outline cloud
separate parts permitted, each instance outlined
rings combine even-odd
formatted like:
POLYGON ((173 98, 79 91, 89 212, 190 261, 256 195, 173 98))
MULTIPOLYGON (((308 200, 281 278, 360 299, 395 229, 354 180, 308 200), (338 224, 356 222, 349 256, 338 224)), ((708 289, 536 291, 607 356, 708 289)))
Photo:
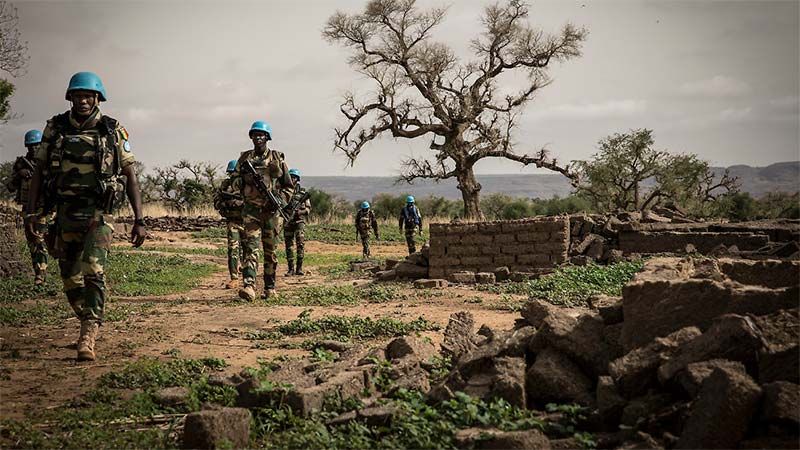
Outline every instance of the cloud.
POLYGON ((792 111, 796 112, 800 107, 800 97, 796 96, 783 96, 785 97, 776 98, 769 101, 769 105, 774 108, 780 110, 785 110, 792 111))
POLYGON ((752 107, 744 107, 742 108, 728 108, 720 111, 717 117, 720 121, 725 122, 736 122, 746 120, 752 116, 752 107))
POLYGON ((678 89, 681 94, 692 96, 721 97, 730 97, 739 96, 750 92, 751 88, 746 82, 734 78, 718 75, 710 79, 687 82, 681 85, 678 89))
POLYGON ((627 99, 623 100, 611 100, 599 103, 571 104, 563 104, 533 112, 529 115, 536 120, 585 119, 592 119, 618 117, 625 117, 637 114, 646 110, 646 101, 642 100, 627 99))

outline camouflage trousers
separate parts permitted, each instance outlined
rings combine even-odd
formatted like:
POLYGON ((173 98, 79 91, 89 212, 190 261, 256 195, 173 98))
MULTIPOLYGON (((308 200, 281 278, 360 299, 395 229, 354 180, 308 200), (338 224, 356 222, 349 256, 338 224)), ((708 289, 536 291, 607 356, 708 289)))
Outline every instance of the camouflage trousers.
POLYGON ((405 227, 405 237, 408 248, 409 255, 416 252, 415 238, 416 225, 411 227, 405 227))
POLYGON ((31 257, 35 280, 44 280, 46 276, 48 264, 48 254, 45 242, 45 236, 50 220, 52 220, 52 214, 40 214, 30 219, 35 224, 33 233, 32 235, 25 226, 25 235, 28 247, 31 257))
POLYGON ((230 280, 236 280, 239 278, 241 271, 241 262, 242 248, 240 244, 243 238, 243 224, 240 222, 229 220, 227 223, 227 257, 230 280))
POLYGON ((246 203, 243 212, 242 251, 242 269, 243 285, 248 286, 254 286, 258 270, 259 256, 259 239, 264 253, 264 279, 266 288, 273 288, 277 264, 276 250, 281 223, 281 217, 275 213, 266 212, 259 208, 251 207, 246 203))
POLYGON ((362 230, 358 230, 362 246, 362 257, 370 257, 370 234, 369 230, 362 230))
POLYGON ((293 248, 296 242, 296 255, 298 261, 304 259, 304 234, 305 222, 290 222, 285 225, 284 230, 284 239, 287 261, 291 266, 295 260, 294 255, 293 248))
POLYGON ((106 291, 104 271, 108 261, 108 257, 112 241, 113 229, 101 216, 90 226, 79 229, 70 228, 66 230, 60 227, 56 239, 60 272, 66 296, 79 320, 91 320, 99 322, 103 319, 106 291))

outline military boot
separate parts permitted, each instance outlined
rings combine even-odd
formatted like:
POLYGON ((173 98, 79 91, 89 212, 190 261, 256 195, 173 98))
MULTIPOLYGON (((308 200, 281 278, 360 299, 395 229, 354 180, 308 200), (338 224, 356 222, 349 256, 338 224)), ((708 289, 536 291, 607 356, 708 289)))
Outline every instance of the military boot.
POLYGON ((248 301, 252 301, 256 299, 256 293, 253 285, 245 285, 239 290, 238 294, 241 299, 248 301))
MULTIPOLYGON (((288 270, 286 273, 286 276, 291 276, 296 274, 295 269, 294 261, 292 260, 287 260, 288 270)), ((297 266, 299 271, 299 269, 302 261, 303 260, 298 258, 298 262, 297 266)))
POLYGON ((98 322, 88 320, 81 321, 80 335, 77 344, 77 361, 92 361, 96 359, 96 356, 94 351, 95 343, 99 328, 98 322))
POLYGON ((225 289, 234 289, 238 287, 239 285, 239 279, 232 279, 225 285, 225 289))
POLYGON ((275 275, 270 275, 264 274, 264 292, 261 298, 264 299, 268 299, 276 294, 275 285, 275 275))
POLYGON ((303 262, 303 258, 299 257, 298 256, 297 263, 295 274, 299 276, 303 276, 304 274, 303 270, 302 269, 303 262))

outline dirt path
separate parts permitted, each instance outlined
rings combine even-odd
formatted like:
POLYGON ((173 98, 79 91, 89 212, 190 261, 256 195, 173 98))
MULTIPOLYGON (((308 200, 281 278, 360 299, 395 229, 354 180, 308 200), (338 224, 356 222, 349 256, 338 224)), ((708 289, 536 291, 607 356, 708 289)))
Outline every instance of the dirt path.
MULTIPOLYGON (((195 261, 213 262, 219 266, 219 271, 188 292, 163 296, 113 297, 106 310, 130 309, 124 320, 104 323, 97 342, 98 360, 91 363, 77 363, 74 359, 79 323, 74 317, 54 326, 6 327, 0 330, 0 398, 0 417, 18 418, 33 410, 58 406, 93 388, 100 376, 143 356, 160 357, 177 349, 183 357, 217 356, 229 363, 226 373, 239 372, 243 367, 256 365, 258 358, 270 358, 280 355, 299 356, 308 354, 305 350, 280 348, 284 342, 255 341, 246 339, 248 333, 267 330, 297 317, 303 310, 311 309, 313 317, 329 314, 395 318, 407 321, 422 317, 444 328, 451 313, 467 309, 474 314, 477 326, 484 324, 501 329, 510 328, 519 314, 491 308, 492 302, 499 299, 499 295, 452 287, 429 297, 419 296, 409 283, 401 286, 398 299, 385 302, 344 306, 316 307, 252 304, 239 301, 235 290, 226 290, 227 274, 224 258, 205 254, 185 254, 184 249, 215 249, 221 241, 195 240, 187 233, 158 234, 151 245, 171 249, 195 261)), ((290 293, 308 286, 370 282, 366 279, 328 279, 317 266, 312 265, 306 277, 285 277, 283 265, 279 269, 277 287, 279 292, 290 293)), ((360 255, 360 245, 330 244, 310 241, 305 249, 308 254, 360 255)), ((403 257, 405 245, 377 245, 374 250, 377 257, 403 257)), ((438 343, 443 331, 424 333, 438 343)), ((46 302, 67 302, 61 295, 55 299, 40 299, 46 302)))

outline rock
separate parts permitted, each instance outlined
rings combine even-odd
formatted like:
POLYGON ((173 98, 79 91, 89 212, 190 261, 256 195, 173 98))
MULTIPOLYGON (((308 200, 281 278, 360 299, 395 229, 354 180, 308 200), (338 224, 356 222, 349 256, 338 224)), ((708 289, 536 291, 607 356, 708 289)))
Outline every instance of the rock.
POLYGON ((393 269, 391 270, 380 271, 375 274, 375 278, 379 281, 392 281, 396 279, 397 279, 397 272, 393 269))
POLYGON ((443 342, 441 345, 443 356, 450 357, 452 361, 456 361, 463 355, 472 351, 475 347, 473 339, 474 320, 472 314, 466 311, 462 311, 451 314, 448 324, 445 330, 443 342))
POLYGON ((660 410, 668 406, 674 400, 671 395, 660 393, 662 394, 651 394, 639 397, 633 399, 624 407, 621 418, 621 424, 633 427, 638 423, 647 421, 649 417, 654 415, 660 410))
POLYGON ((600 376, 598 380, 596 392, 596 402, 598 410, 603 418, 605 423, 610 424, 616 424, 619 420, 627 402, 620 394, 613 380, 610 376, 600 376))
POLYGON ((664 447, 650 435, 644 432, 639 431, 623 443, 616 447, 616 450, 638 450, 663 449, 664 447))
POLYGON ((544 319, 551 315, 557 315, 564 314, 559 307, 543 300, 534 299, 527 302, 521 312, 522 317, 530 324, 539 329, 544 324, 544 319))
POLYGON ((398 278, 409 279, 413 279, 428 278, 428 267, 419 265, 413 264, 407 261, 402 261, 393 269, 396 273, 398 278))
POLYGON ((448 281, 444 279, 419 279, 414 282, 413 287, 420 289, 428 289, 443 288, 448 286, 448 281))
POLYGON ((380 267, 377 263, 373 261, 351 261, 347 264, 349 264, 349 268, 351 272, 367 271, 380 267))
POLYGON ((762 384, 777 381, 788 381, 794 383, 800 382, 800 374, 797 368, 800 367, 800 349, 798 345, 800 341, 800 321, 797 308, 790 310, 783 310, 771 315, 753 318, 765 343, 759 354, 758 373, 759 380, 762 384))
POLYGON ((156 403, 162 406, 169 407, 176 407, 187 404, 189 393, 188 388, 181 386, 177 386, 175 387, 168 387, 157 391, 153 394, 153 398, 156 403))
POLYGON ((527 373, 527 393, 530 401, 534 401, 541 405, 553 402, 576 403, 586 406, 592 404, 592 383, 576 364, 569 360, 569 358, 557 351, 548 348, 536 355, 536 360, 527 373))
POLYGON ((790 435, 788 436, 763 436, 743 441, 739 444, 739 449, 751 449, 755 450, 772 449, 780 450, 791 449, 795 449, 799 448, 797 435, 790 435))
POLYGON ((314 344, 314 348, 322 348, 322 349, 340 353, 346 352, 354 347, 352 343, 348 343, 334 340, 321 340, 323 341, 318 341, 314 344))
POLYGON ((570 257, 569 262, 571 265, 578 266, 585 266, 590 263, 590 259, 588 256, 584 255, 577 255, 570 257))
POLYGON ((541 326, 535 338, 531 342, 530 349, 534 352, 549 346, 565 354, 578 364, 584 372, 593 377, 599 376, 607 373, 610 354, 603 338, 604 326, 601 318, 596 313, 584 314, 575 319, 562 311, 555 312, 550 314, 541 321, 541 326))
POLYGON ((398 390, 402 389, 419 391, 424 394, 430 390, 429 373, 422 368, 420 363, 417 359, 407 357, 393 362, 392 368, 388 373, 393 382, 387 394, 390 396, 395 394, 398 390))
POLYGON ((400 261, 395 259, 386 259, 385 262, 385 266, 386 270, 390 270, 394 268, 398 265, 400 261))
POLYGON ((725 368, 717 368, 703 383, 697 398, 691 408, 691 412, 677 444, 676 448, 736 448, 747 432, 749 422, 755 412, 762 393, 760 389, 747 374, 725 368))
POLYGON ((475 428, 457 430, 454 437, 455 448, 471 448, 483 450, 498 450, 503 449, 510 450, 523 449, 528 450, 532 449, 543 450, 547 450, 551 449, 550 440, 540 431, 536 429, 513 431, 503 431, 495 429, 475 428))
POLYGON ((605 325, 612 325, 623 322, 624 318, 623 313, 623 306, 621 297, 602 295, 596 295, 589 298, 588 302, 591 307, 598 310, 598 312, 602 318, 605 325))
POLYGON ((512 357, 506 356, 500 357, 484 356, 473 358, 455 367, 447 378, 442 383, 431 390, 430 398, 435 401, 441 401, 453 398, 456 392, 460 391, 474 397, 483 399, 487 401, 497 397, 504 399, 513 405, 525 408, 525 359, 521 357, 512 357))
POLYGON ((501 357, 496 359, 494 368, 495 372, 490 391, 490 396, 492 397, 505 399, 508 403, 519 408, 525 408, 527 400, 525 387, 526 377, 526 364, 524 358, 506 357, 501 357))
POLYGON ((531 274, 523 272, 511 272, 509 275, 509 280, 513 282, 523 282, 529 280, 531 276, 531 274))
POLYGON ((425 244, 423 244, 419 252, 426 261, 429 260, 430 256, 430 245, 427 241, 425 244))
POLYGON ((439 355, 434 345, 428 340, 411 335, 396 338, 387 345, 385 352, 387 359, 392 360, 408 357, 413 357, 418 361, 426 361, 435 356, 439 355))
POLYGON ((493 273, 485 272, 479 272, 475 274, 475 282, 478 284, 495 284, 495 276, 493 273))
POLYGON ((764 394, 760 417, 758 418, 763 422, 783 424, 796 431, 800 425, 800 385, 783 381, 777 382, 769 383, 762 386, 764 394))
POLYGON ((721 359, 713 359, 713 360, 691 363, 687 365, 685 369, 680 371, 675 378, 677 382, 690 398, 696 398, 704 381, 712 372, 718 368, 725 368, 732 371, 737 371, 742 373, 746 373, 745 366, 738 362, 721 359))
MULTIPOLYGON (((674 353, 672 358, 661 365, 658 370, 658 377, 661 382, 665 383, 672 379, 677 373, 691 363, 713 359, 724 359, 742 362, 747 368, 753 368, 757 365, 759 351, 762 346, 760 333, 753 320, 748 317, 731 314, 717 318, 709 329, 700 336, 684 344, 674 353)), ((755 368, 750 371, 755 373, 755 368)))
POLYGON ((474 284, 476 281, 475 273, 468 271, 462 271, 458 272, 454 272, 449 275, 449 281, 454 283, 467 284, 474 284))
POLYGON ((624 253, 618 249, 609 249, 606 255, 604 255, 604 258, 608 264, 616 264, 625 261, 624 253))
POLYGON ((249 446, 251 413, 248 409, 224 407, 216 410, 208 410, 192 413, 186 416, 183 435, 183 447, 189 449, 245 448, 249 446))
POLYGON ((376 347, 369 350, 366 355, 360 358, 356 365, 361 366, 375 364, 375 361, 381 361, 387 359, 385 349, 376 347))
POLYGON ((335 375, 327 381, 323 383, 312 387, 296 389, 287 391, 285 395, 285 403, 293 410, 295 414, 306 417, 310 415, 315 411, 321 410, 326 397, 337 395, 343 399, 359 396, 364 390, 366 386, 365 381, 365 374, 361 371, 343 371, 335 375))
POLYGON ((494 272, 495 280, 499 282, 508 280, 510 276, 511 273, 509 268, 507 267, 499 267, 494 270, 494 272))
POLYGON ((618 359, 624 355, 624 350, 621 344, 621 336, 623 323, 619 323, 617 324, 604 326, 603 335, 603 339, 607 346, 609 358, 611 360, 618 359))
POLYGON ((613 361, 609 365, 609 372, 622 394, 629 398, 640 395, 646 392, 648 388, 658 384, 657 374, 659 366, 668 359, 683 345, 699 337, 702 333, 695 327, 688 327, 677 331, 664 338, 657 338, 649 345, 636 349, 613 361))
POLYGON ((587 250, 586 249, 585 255, 592 260, 598 261, 601 260, 606 250, 605 242, 601 237, 600 239, 596 239, 592 242, 587 250))
POLYGON ((602 243, 603 237, 596 234, 589 234, 583 238, 580 243, 574 246, 571 251, 571 254, 576 255, 585 254, 590 247, 594 242, 598 241, 602 243))

